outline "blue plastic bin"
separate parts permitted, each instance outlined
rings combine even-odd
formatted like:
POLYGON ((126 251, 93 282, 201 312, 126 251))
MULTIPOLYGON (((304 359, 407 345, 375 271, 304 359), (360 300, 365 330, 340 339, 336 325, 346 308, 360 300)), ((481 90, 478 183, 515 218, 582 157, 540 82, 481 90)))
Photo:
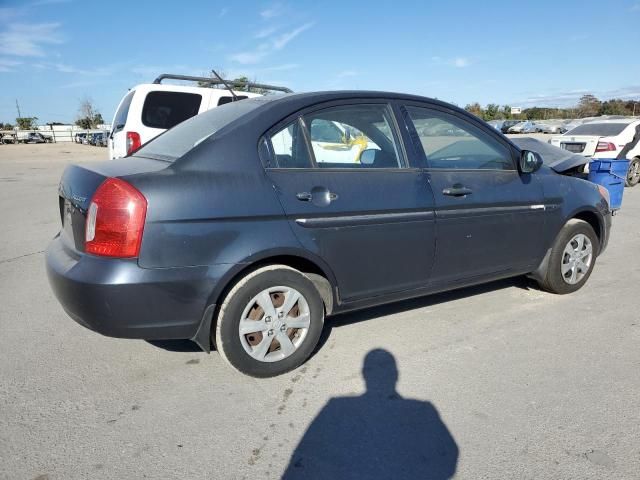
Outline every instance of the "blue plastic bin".
POLYGON ((603 186, 608 189, 610 196, 610 207, 613 211, 621 208, 625 182, 629 166, 629 160, 604 159, 591 161, 589 164, 589 169, 588 180, 592 182, 603 186))

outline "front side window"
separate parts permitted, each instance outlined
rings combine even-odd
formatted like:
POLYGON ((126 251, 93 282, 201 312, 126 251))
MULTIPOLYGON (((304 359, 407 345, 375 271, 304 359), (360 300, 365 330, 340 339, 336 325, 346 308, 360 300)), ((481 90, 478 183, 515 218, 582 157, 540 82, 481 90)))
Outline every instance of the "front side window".
POLYGON ((304 125, 308 128, 311 147, 317 167, 322 168, 398 168, 402 166, 397 140, 392 133, 390 114, 387 105, 353 105, 334 107, 304 115, 304 125))
POLYGON ((149 92, 146 96, 142 111, 142 121, 145 126, 153 128, 169 129, 185 120, 198 114, 202 100, 202 96, 198 94, 180 92, 160 91, 149 92))
POLYGON ((429 168, 442 169, 514 170, 514 166, 509 149, 481 129, 464 120, 448 114, 426 108, 409 106, 406 110, 419 138, 429 168))

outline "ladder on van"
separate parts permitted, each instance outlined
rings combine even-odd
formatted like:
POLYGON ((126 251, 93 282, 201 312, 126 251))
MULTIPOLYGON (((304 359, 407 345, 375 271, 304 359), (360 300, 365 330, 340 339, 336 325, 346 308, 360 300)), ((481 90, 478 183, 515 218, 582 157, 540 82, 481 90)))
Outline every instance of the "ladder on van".
POLYGON ((242 88, 246 89, 251 88, 255 88, 265 90, 276 91, 286 93, 293 93, 293 91, 286 87, 250 82, 240 82, 232 80, 224 80, 206 77, 171 74, 160 74, 153 82, 153 84, 161 84, 163 80, 169 79, 176 80, 192 81, 204 83, 211 85, 224 85, 225 83, 235 88, 242 88))

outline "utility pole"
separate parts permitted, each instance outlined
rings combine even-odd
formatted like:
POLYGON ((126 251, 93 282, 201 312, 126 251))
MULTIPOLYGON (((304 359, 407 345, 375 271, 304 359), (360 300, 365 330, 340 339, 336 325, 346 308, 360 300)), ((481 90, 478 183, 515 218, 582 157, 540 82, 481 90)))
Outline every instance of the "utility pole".
POLYGON ((22 117, 18 101, 16 98, 16 105, 18 116, 18 118, 22 118, 22 117))

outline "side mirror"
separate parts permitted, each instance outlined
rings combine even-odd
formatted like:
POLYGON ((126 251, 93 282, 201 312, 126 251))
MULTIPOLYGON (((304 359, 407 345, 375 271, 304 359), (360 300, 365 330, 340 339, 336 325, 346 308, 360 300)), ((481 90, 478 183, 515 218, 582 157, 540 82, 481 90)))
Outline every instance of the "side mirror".
POLYGON ((375 160, 376 154, 379 150, 373 149, 367 149, 363 151, 362 152, 360 156, 360 163, 363 165, 373 165, 373 164, 375 160))
POLYGON ((527 150, 522 150, 519 165, 521 173, 533 173, 539 170, 543 164, 543 160, 541 156, 536 152, 531 151, 527 150))

